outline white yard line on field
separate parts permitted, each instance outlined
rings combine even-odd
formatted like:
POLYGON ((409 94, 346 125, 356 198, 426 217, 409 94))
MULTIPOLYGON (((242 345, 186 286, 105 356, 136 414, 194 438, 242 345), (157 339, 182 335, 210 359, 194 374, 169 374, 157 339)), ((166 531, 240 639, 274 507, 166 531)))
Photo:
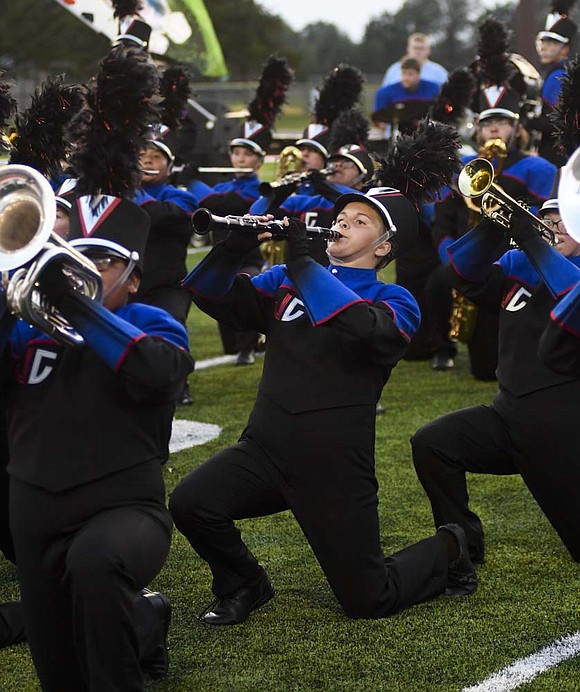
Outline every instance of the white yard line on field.
POLYGON ((542 673, 566 660, 574 657, 580 654, 580 631, 577 631, 552 643, 539 651, 524 658, 518 660, 476 685, 464 688, 461 692, 510 692, 525 683, 529 682, 542 673))

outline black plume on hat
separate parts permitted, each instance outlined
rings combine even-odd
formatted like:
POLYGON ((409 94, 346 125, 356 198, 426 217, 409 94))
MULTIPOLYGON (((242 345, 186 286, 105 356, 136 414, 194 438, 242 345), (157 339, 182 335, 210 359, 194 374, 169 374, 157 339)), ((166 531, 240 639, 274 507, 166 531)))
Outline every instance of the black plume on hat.
POLYGON ((271 55, 264 65, 254 99, 250 103, 248 107, 249 114, 240 136, 231 140, 229 147, 240 146, 245 146, 261 156, 265 155, 272 138, 271 129, 286 100, 287 91, 292 81, 294 73, 290 68, 286 58, 271 55))
POLYGON ((296 146, 309 146, 317 150, 327 159, 330 151, 346 144, 357 142, 350 137, 346 137, 347 141, 340 141, 345 129, 364 127, 361 120, 354 110, 361 97, 365 79, 363 74, 358 68, 345 64, 340 64, 327 74, 320 89, 314 108, 314 122, 309 124, 305 129, 301 138, 296 142, 296 146), (331 136, 331 127, 340 114, 346 111, 351 111, 345 118, 346 124, 338 123, 336 133, 331 136), (359 120, 358 124, 354 123, 355 118, 359 120))
POLYGON ((352 107, 344 110, 337 116, 330 129, 328 147, 329 151, 333 153, 343 146, 351 144, 356 144, 363 147, 367 145, 370 126, 369 122, 360 109, 356 107, 352 107))
POLYGON ((122 18, 135 15, 139 13, 143 8, 142 0, 111 0, 113 6, 115 18, 122 18))
POLYGON ((17 108, 17 101, 11 96, 10 91, 13 86, 12 82, 3 80, 4 72, 0 70, 0 149, 10 150, 11 146, 9 138, 6 132, 9 121, 16 112, 17 108))
POLYGON ((178 146, 179 130, 183 120, 187 115, 187 104, 192 92, 190 82, 190 74, 184 66, 176 65, 169 67, 162 73, 159 84, 159 93, 161 100, 159 105, 161 121, 153 126, 147 138, 149 146, 153 145, 164 153, 171 163, 175 160, 175 152, 178 146))
POLYGON ((167 127, 171 129, 178 128, 186 110, 188 100, 191 96, 192 92, 190 81, 191 77, 189 71, 184 66, 178 65, 174 65, 165 69, 161 76, 159 84, 159 92, 162 98, 160 105, 161 113, 161 122, 167 127))
POLYGON ((567 158, 580 146, 580 56, 576 55, 574 59, 567 64, 563 75, 560 80, 561 86, 559 97, 552 111, 548 116, 554 126, 557 146, 561 149, 567 158))
POLYGON ((87 108, 79 116, 79 133, 78 148, 72 158, 73 166, 78 177, 76 188, 78 196, 71 211, 69 237, 75 246, 86 247, 91 246, 137 262, 137 267, 141 268, 150 222, 149 215, 135 203, 126 198, 132 198, 141 179, 139 157, 151 125, 159 121, 157 69, 144 50, 119 44, 101 62, 94 89, 89 95, 87 108))
POLYGON ((457 131, 454 127, 425 118, 413 133, 399 135, 384 158, 377 158, 379 164, 372 183, 397 189, 410 201, 414 208, 418 210, 421 204, 435 201, 443 187, 450 184, 453 175, 459 172, 461 165, 457 152, 461 145, 457 131))
POLYGON ((62 162, 66 159, 70 146, 66 133, 69 124, 85 105, 86 89, 78 84, 67 85, 64 81, 64 75, 59 75, 53 78, 49 78, 40 86, 32 97, 29 107, 15 117, 16 132, 12 138, 12 147, 9 163, 28 165, 48 177, 57 178, 62 172, 62 162))
POLYGON ((449 75, 447 80, 442 86, 439 94, 429 113, 431 119, 439 122, 456 125, 464 115, 467 108, 471 105, 477 86, 476 80, 472 72, 467 67, 461 67, 456 69, 449 75))
POLYGON ((360 99, 365 79, 364 75, 358 68, 345 64, 338 64, 325 78, 315 105, 315 122, 330 127, 341 112, 356 105, 360 99))
POLYGON ((132 197, 141 180, 139 153, 144 146, 150 126, 160 120, 157 95, 158 73, 146 52, 140 49, 118 45, 102 60, 96 80, 96 86, 87 99, 88 106, 73 123, 73 129, 78 145, 71 158, 73 168, 78 176, 77 191, 81 194, 106 194, 116 196, 132 197))
POLYGON ((510 33, 504 24, 493 18, 488 18, 478 28, 479 34, 475 69, 483 86, 506 84, 511 75, 513 68, 509 60, 508 50, 510 41, 510 33))
POLYGON ((510 33, 504 24, 493 18, 488 18, 479 27, 478 55, 474 67, 475 72, 480 82, 480 90, 475 99, 474 110, 479 113, 480 121, 488 117, 499 116, 515 119, 519 117, 522 101, 521 95, 508 84, 515 68, 507 51, 510 40, 510 33))

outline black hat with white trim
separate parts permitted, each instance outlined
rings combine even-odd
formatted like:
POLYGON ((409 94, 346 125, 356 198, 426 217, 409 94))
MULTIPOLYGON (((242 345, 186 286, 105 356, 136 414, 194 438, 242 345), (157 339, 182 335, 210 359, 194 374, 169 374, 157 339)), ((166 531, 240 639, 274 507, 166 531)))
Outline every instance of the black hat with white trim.
POLYGON ((391 187, 375 187, 364 193, 354 192, 341 195, 337 200, 334 206, 334 217, 338 215, 347 204, 355 202, 367 204, 379 214, 384 226, 386 236, 384 240, 389 240, 398 232, 403 231, 407 234, 415 236, 418 232, 418 217, 415 209, 409 200, 401 191, 391 187))
POLYGON ((325 162, 328 160, 329 154, 328 148, 330 136, 330 129, 323 124, 315 123, 310 123, 305 129, 301 138, 296 141, 295 146, 299 148, 304 146, 308 146, 317 151, 324 157, 325 162))
POLYGON ((522 103, 522 96, 514 89, 506 85, 493 85, 482 89, 478 95, 478 107, 479 113, 478 122, 493 117, 502 117, 514 120, 519 120, 522 103))
POLYGON ((70 227, 67 239, 70 244, 81 251, 91 249, 120 258, 128 262, 132 260, 138 270, 142 273, 145 248, 151 223, 150 216, 141 207, 128 199, 106 195, 83 195, 75 199, 70 213, 70 227))
POLYGON ((328 160, 330 162, 342 159, 348 160, 354 163, 362 176, 362 180, 369 180, 373 174, 375 167, 374 161, 370 154, 365 148, 355 144, 350 144, 342 147, 335 153, 330 156, 328 160))
POLYGON ((540 208, 538 213, 542 218, 544 214, 551 211, 559 212, 559 202, 558 198, 552 198, 545 201, 540 208))
POLYGON ((537 36, 537 40, 547 39, 559 42, 565 44, 569 44, 572 40, 577 32, 578 26, 568 15, 575 0, 553 0, 551 4, 551 11, 547 16, 544 29, 539 32, 537 36))

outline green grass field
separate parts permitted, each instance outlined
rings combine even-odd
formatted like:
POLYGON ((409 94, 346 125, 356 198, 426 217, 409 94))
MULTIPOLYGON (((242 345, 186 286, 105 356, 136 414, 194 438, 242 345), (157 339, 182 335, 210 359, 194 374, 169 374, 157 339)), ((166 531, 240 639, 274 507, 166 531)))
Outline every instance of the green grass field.
MULTIPOLYGON (((209 570, 176 532, 168 562, 152 586, 167 593, 173 602, 173 621, 170 633, 171 671, 166 679, 150 686, 152 690, 246 692, 279 690, 386 691, 390 692, 455 691, 474 684, 519 658, 530 655, 556 639, 579 629, 578 599, 580 572, 519 478, 473 477, 470 482, 472 505, 483 519, 487 540, 487 562, 478 569, 480 587, 473 596, 459 600, 442 597, 380 621, 351 621, 342 614, 303 536, 289 513, 239 523, 246 540, 266 567, 278 592, 276 598, 241 626, 211 629, 196 622, 196 615, 211 600, 209 570)), ((387 412, 378 417, 376 466, 380 487, 380 518, 384 551, 388 554, 434 532, 430 508, 412 468, 409 438, 419 426, 448 411, 491 400, 496 386, 474 381, 469 375, 465 351, 461 351, 454 372, 432 372, 428 363, 399 363, 381 398, 387 412)), ((195 372, 191 378, 194 406, 178 410, 178 417, 222 425, 221 437, 209 443, 173 455, 164 470, 168 491, 185 475, 217 450, 236 441, 253 403, 261 368, 260 361, 253 367, 240 368, 230 365, 195 372)), ((11 692, 39 689, 26 644, 0 651, 0 691, 11 692)), ((580 659, 576 656, 517 689, 550 692, 580 690, 580 659)), ((193 308, 190 317, 191 347, 198 360, 222 353, 215 323, 193 308)), ((15 568, 0 558, 0 602, 18 596, 15 568)))

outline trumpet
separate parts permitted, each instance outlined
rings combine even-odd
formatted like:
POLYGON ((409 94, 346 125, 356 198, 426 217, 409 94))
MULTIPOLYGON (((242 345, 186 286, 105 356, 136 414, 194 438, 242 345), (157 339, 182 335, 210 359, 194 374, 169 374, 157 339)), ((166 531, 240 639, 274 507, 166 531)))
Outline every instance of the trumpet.
MULTIPOLYGON (((213 215, 207 208, 200 208, 192 214, 191 221, 194 231, 200 235, 205 235, 214 230, 233 230, 252 231, 256 233, 271 232, 273 239, 288 239, 287 227, 280 220, 260 221, 258 217, 248 216, 228 216, 224 217, 213 215)), ((337 231, 321 227, 313 226, 306 228, 307 239, 316 239, 337 240, 343 236, 337 231)))
POLYGON ((0 269, 8 310, 65 345, 78 346, 83 344, 83 337, 75 331, 64 315, 51 304, 41 289, 43 272, 50 263, 57 262, 71 287, 93 300, 101 300, 102 286, 100 274, 92 262, 52 231, 56 213, 54 194, 47 180, 36 170, 24 165, 11 164, 0 167, 0 269))
POLYGON ((499 225, 509 230, 511 217, 515 211, 526 214, 533 220, 535 230, 551 245, 555 245, 555 236, 552 230, 540 219, 530 212, 527 206, 511 197, 503 189, 493 182, 494 172, 493 165, 485 158, 476 158, 466 164, 458 176, 458 188, 462 195, 469 198, 481 198, 481 213, 499 225))
MULTIPOLYGON (((272 182, 262 182, 259 186, 259 192, 261 196, 267 196, 276 190, 286 186, 296 187, 303 182, 306 182, 312 175, 313 171, 312 169, 307 171, 290 173, 272 182)), ((330 165, 329 167, 316 171, 326 177, 332 175, 336 170, 330 165)))

